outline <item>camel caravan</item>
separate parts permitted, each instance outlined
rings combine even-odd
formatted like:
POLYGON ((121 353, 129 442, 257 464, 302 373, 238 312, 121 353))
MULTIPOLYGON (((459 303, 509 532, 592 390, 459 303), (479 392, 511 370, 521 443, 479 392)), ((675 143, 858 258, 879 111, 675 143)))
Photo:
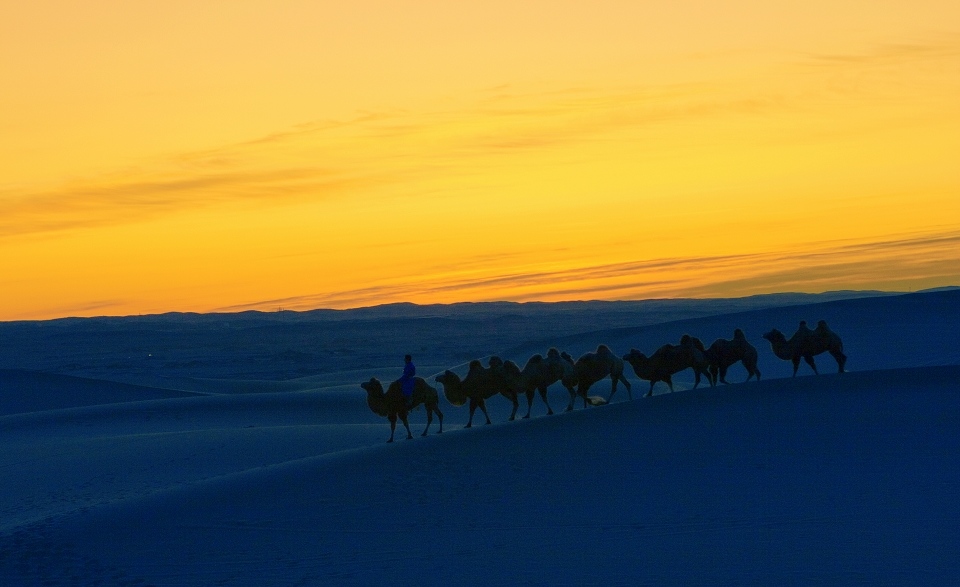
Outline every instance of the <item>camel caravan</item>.
MULTIPOLYGON (((447 400, 454 407, 468 405, 469 415, 465 428, 471 428, 475 412, 479 408, 487 425, 492 423, 486 408, 486 401, 500 394, 513 405, 509 421, 516 420, 521 398, 526 398, 527 409, 523 419, 530 418, 535 396, 540 395, 549 416, 554 414, 547 397, 547 388, 559 382, 571 397, 565 411, 572 411, 578 397, 585 407, 607 404, 611 401, 620 383, 626 388, 629 398, 633 400, 631 385, 624 375, 625 364, 629 364, 638 378, 650 383, 645 397, 651 397, 656 382, 663 382, 674 392, 672 376, 688 369, 693 369, 696 389, 704 377, 712 388, 719 383, 727 384, 726 375, 733 365, 741 363, 747 373, 746 382, 755 377, 759 382, 758 353, 741 329, 736 328, 731 339, 717 339, 707 348, 699 338, 684 334, 678 344, 664 344, 648 356, 634 348, 621 357, 604 344, 574 360, 568 353, 550 347, 546 355, 534 354, 523 366, 495 355, 488 358, 486 367, 478 358, 469 362, 467 375, 462 378, 450 369, 435 376, 434 381, 440 385, 447 400), (588 395, 590 387, 608 378, 611 385, 609 396, 588 395)), ((403 377, 391 383, 385 392, 381 382, 374 377, 360 385, 367 393, 367 404, 373 412, 388 419, 391 427, 389 442, 393 441, 397 420, 405 426, 408 440, 412 438, 408 420, 408 413, 423 404, 427 414, 427 424, 421 436, 427 436, 435 413, 439 422, 438 434, 443 432, 443 415, 439 408, 439 391, 423 378, 408 376, 406 369, 403 377)), ((818 374, 814 357, 827 351, 837 361, 839 373, 844 373, 846 360, 840 336, 831 331, 824 320, 820 320, 816 328, 811 330, 803 320, 796 333, 789 339, 775 327, 761 337, 770 342, 775 357, 792 362, 795 377, 802 358, 818 374)))

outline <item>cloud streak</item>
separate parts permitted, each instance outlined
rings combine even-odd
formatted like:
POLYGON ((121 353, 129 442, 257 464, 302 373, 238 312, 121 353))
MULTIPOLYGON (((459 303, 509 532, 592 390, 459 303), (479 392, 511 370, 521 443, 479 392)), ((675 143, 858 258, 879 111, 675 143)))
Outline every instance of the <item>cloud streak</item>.
POLYGON ((220 308, 217 311, 270 310, 281 306, 288 309, 309 309, 319 307, 345 308, 412 300, 431 303, 457 299, 527 301, 555 301, 575 299, 634 299, 676 297, 736 297, 776 291, 819 292, 856 286, 863 289, 909 290, 948 284, 960 284, 960 231, 895 238, 875 243, 825 244, 819 249, 807 252, 755 254, 689 258, 663 259, 599 265, 554 271, 502 274, 469 278, 426 279, 379 285, 351 290, 269 300, 220 308))

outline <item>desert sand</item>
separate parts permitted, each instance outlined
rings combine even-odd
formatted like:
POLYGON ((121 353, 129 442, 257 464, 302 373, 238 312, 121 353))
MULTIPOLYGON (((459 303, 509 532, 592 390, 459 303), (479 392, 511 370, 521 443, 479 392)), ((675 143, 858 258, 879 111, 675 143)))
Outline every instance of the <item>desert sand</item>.
MULTIPOLYGON (((546 304, 397 305, 358 310, 95 318, 0 323, 0 467, 5 473, 0 496, 0 585, 133 585, 137 586, 451 584, 620 585, 888 585, 960 584, 960 289, 904 294, 845 292, 823 296, 763 296, 746 299, 546 304), (555 416, 536 397, 531 419, 507 422, 511 404, 500 396, 488 401, 493 424, 464 429, 468 411, 441 400, 445 432, 418 437, 426 421, 422 407, 410 415, 415 438, 387 444, 389 423, 369 410, 360 383, 374 376, 386 382, 398 378, 407 351, 428 381, 446 368, 465 375, 467 361, 496 354, 519 363, 554 346, 576 357, 604 343, 620 355, 633 347, 648 353, 688 332, 705 341, 728 338, 740 327, 758 350, 762 381, 693 388, 693 371, 678 373, 673 394, 661 383, 650 398, 641 397, 649 385, 625 371, 634 388, 632 402, 621 387, 610 405, 564 411, 568 393, 557 383, 548 392, 555 416), (823 318, 843 339, 849 371, 840 375, 828 354, 816 357, 820 375, 776 358, 761 334, 774 327, 791 334, 801 319, 813 324, 823 318)), ((728 372, 731 383, 747 378, 741 365, 728 372)), ((590 393, 608 397, 610 383, 600 382, 590 393)))

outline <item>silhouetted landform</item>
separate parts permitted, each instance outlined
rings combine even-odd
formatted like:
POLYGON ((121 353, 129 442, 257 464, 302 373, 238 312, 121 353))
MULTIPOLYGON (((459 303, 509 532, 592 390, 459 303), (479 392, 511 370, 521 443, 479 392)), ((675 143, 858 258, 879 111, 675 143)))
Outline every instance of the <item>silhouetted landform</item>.
MULTIPOLYGON (((624 349, 637 344, 599 336, 585 347, 577 337, 582 332, 613 333, 620 328, 641 329, 675 321, 713 316, 722 321, 726 315, 817 301, 868 297, 882 299, 894 294, 878 292, 833 292, 824 294, 779 294, 732 299, 601 302, 518 303, 502 302, 431 305, 397 304, 348 310, 211 313, 172 313, 155 315, 0 322, 0 369, 17 369, 55 373, 194 392, 199 379, 242 381, 289 381, 311 377, 321 378, 340 371, 345 362, 368 373, 361 380, 388 370, 404 353, 416 351, 419 366, 444 367, 495 354, 518 363, 552 345, 566 350, 575 357, 605 342, 624 349)), ((715 334, 704 332, 704 336, 719 336, 737 326, 760 331, 777 321, 769 320, 759 325, 732 323, 715 334)), ((832 324, 842 325, 831 315, 822 314, 832 324)), ((659 340, 679 338, 682 331, 659 340)))
POLYGON ((813 369, 814 373, 818 373, 814 358, 816 355, 827 352, 837 361, 838 371, 843 374, 847 358, 843 351, 843 344, 839 336, 830 330, 825 320, 820 320, 815 331, 808 328, 805 321, 801 321, 795 334, 788 340, 780 331, 775 328, 764 334, 763 338, 769 341, 774 353, 778 358, 791 361, 793 368, 793 376, 796 376, 801 358, 813 369))
POLYGON ((427 424, 421 436, 426 436, 433 420, 434 412, 438 416, 439 424, 439 429, 438 433, 442 433, 443 421, 443 415, 439 408, 438 392, 421 377, 415 377, 411 405, 407 406, 405 399, 402 394, 400 380, 393 381, 385 393, 381 382, 376 378, 372 378, 368 381, 361 383, 361 387, 367 392, 367 404, 373 412, 388 419, 391 427, 391 435, 387 442, 393 442, 397 419, 401 420, 408 432, 408 439, 412 439, 408 421, 408 412, 423 404, 427 414, 427 424))

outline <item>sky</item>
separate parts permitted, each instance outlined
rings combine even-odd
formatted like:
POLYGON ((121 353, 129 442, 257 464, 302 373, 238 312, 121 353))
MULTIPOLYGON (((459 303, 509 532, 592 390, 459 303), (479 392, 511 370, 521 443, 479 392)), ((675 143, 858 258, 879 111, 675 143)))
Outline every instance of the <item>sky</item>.
POLYGON ((762 2, 626 1, 258 1, 43 1, 27 3, 0 0, 0 313, 0 320, 157 313, 359 307, 392 302, 527 301, 741 296, 772 292, 859 289, 911 291, 960 283, 960 4, 954 0, 762 2))

